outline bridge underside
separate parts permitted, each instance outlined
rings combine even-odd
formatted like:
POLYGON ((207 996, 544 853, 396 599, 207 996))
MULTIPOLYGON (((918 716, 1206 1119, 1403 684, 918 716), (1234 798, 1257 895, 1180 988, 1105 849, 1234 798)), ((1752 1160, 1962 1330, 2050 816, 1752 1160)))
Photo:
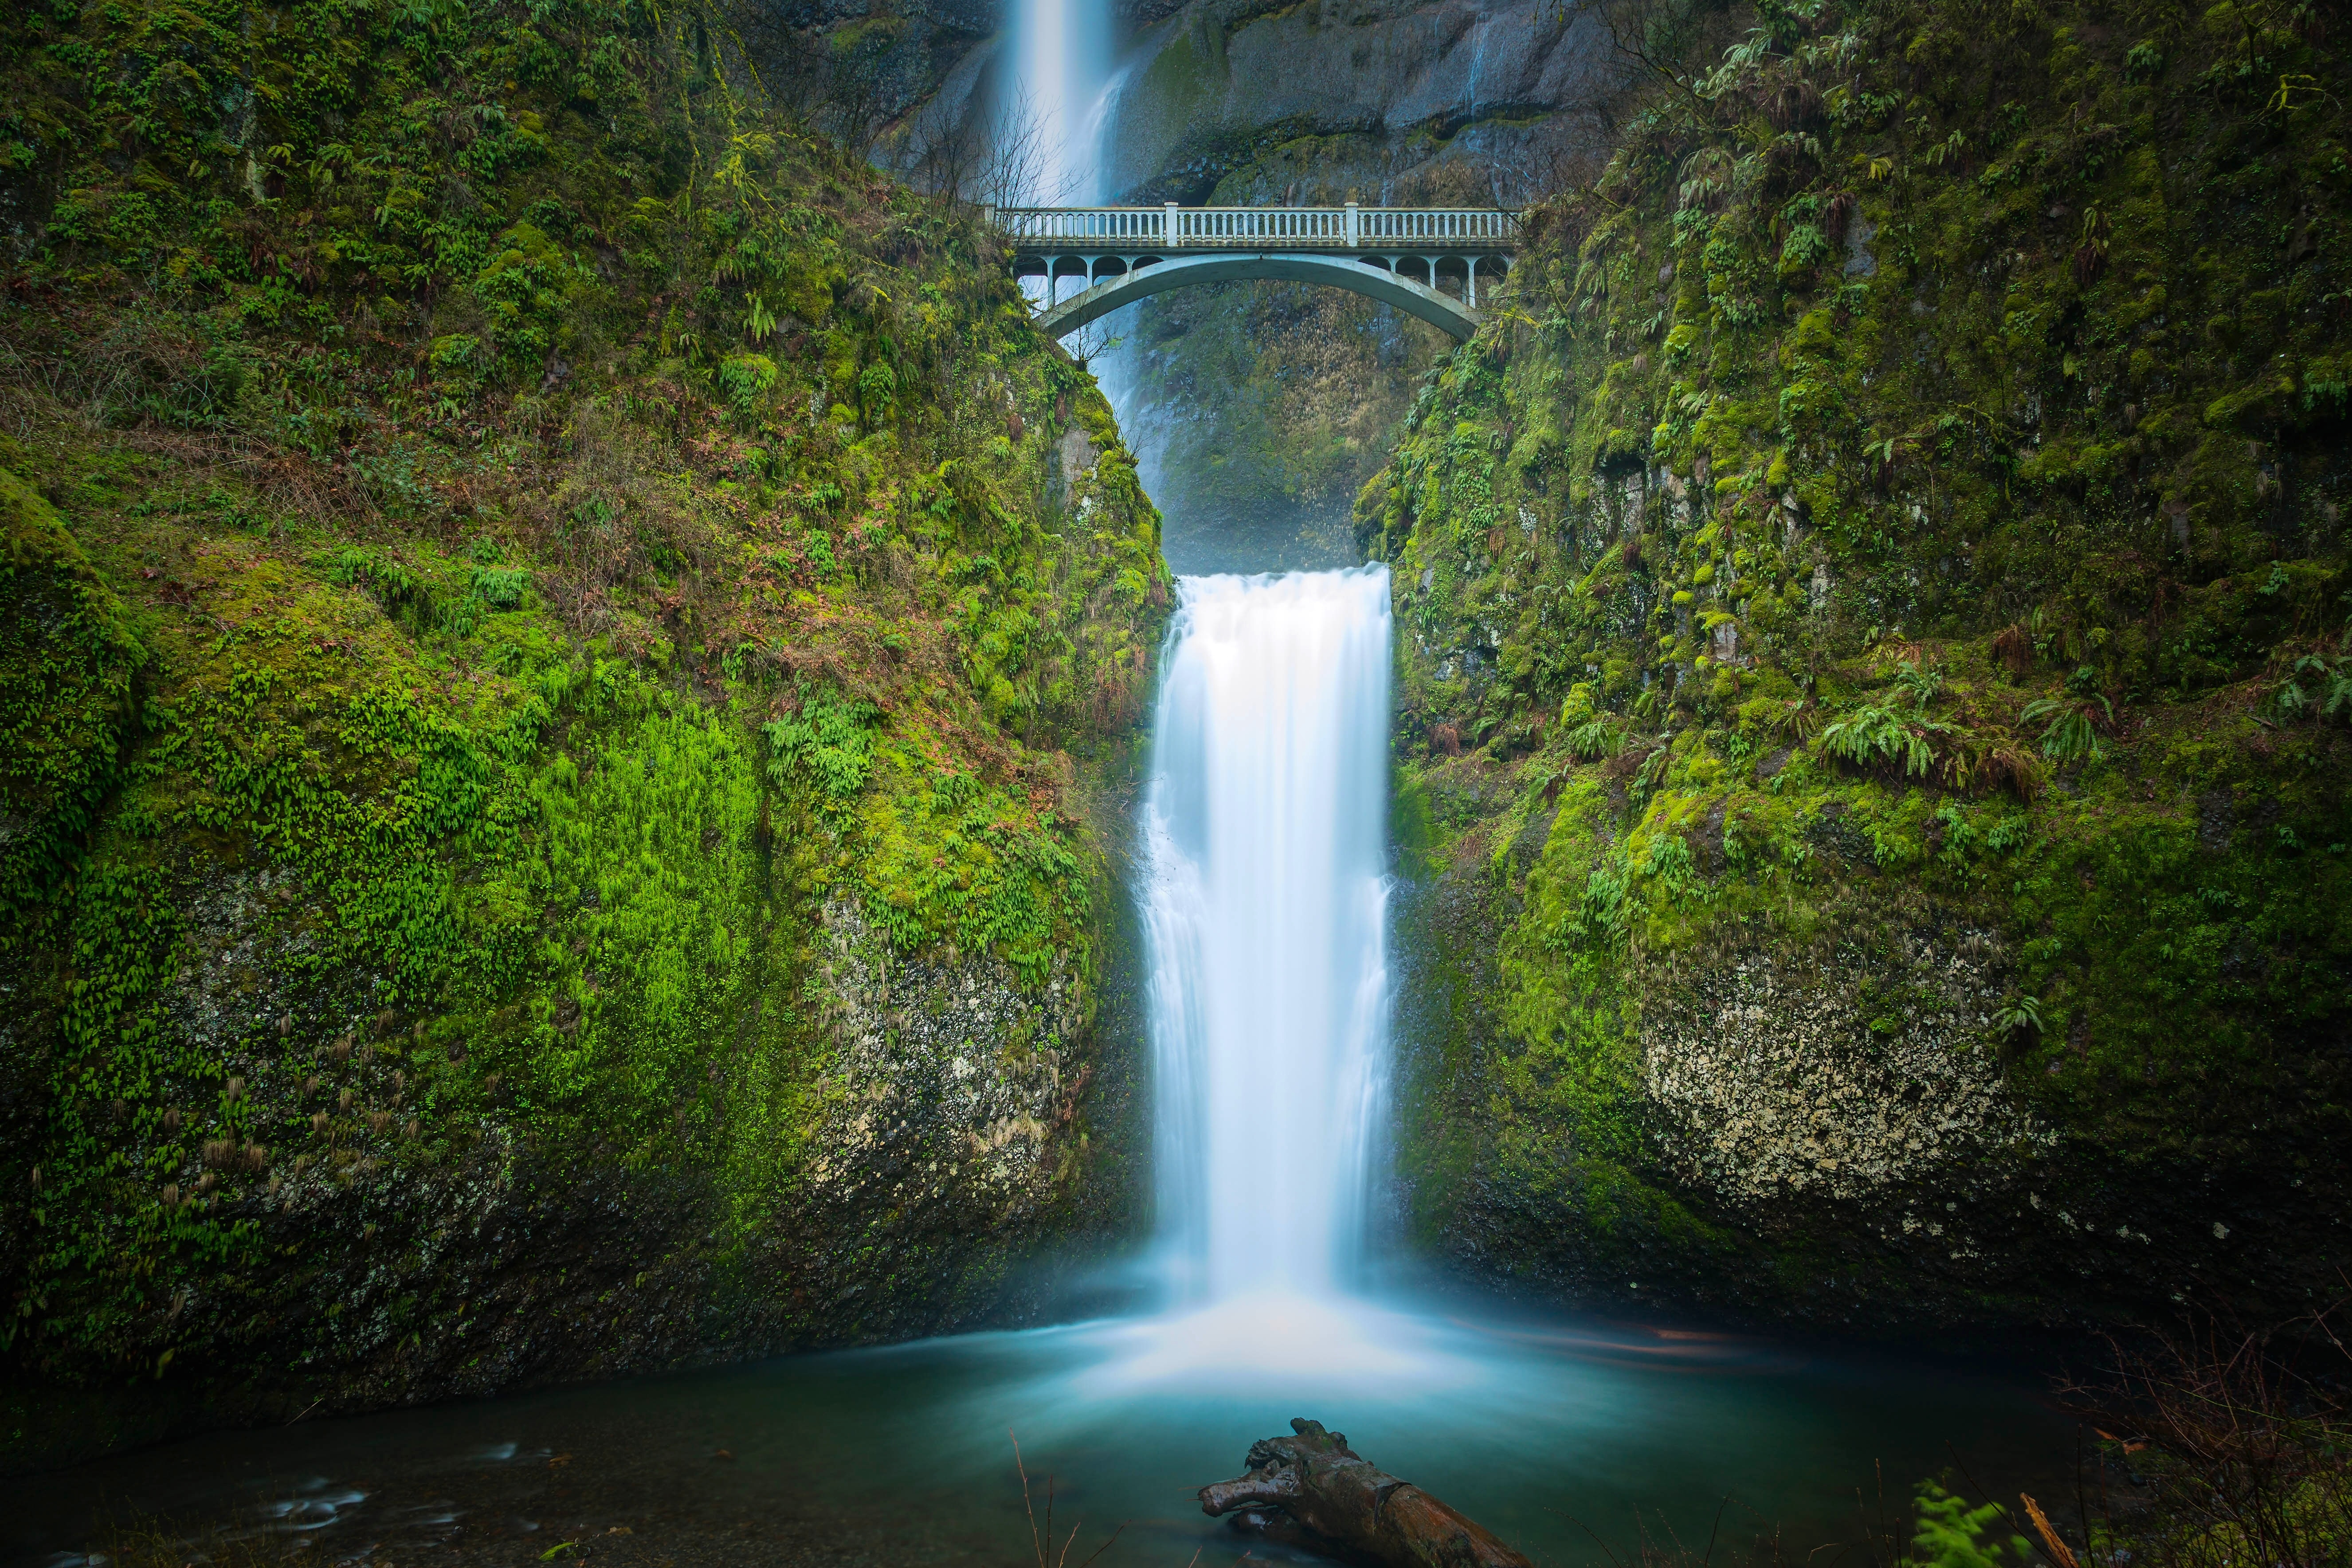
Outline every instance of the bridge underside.
POLYGON ((1496 279, 1507 270, 1507 258, 1492 254, 1457 258, 1367 256, 1269 251, 1186 256, 1020 256, 1014 263, 1015 275, 1085 279, 1090 286, 1074 298, 1055 303, 1038 316, 1038 325, 1059 337, 1136 300, 1174 288, 1228 281, 1266 279, 1307 282, 1339 287, 1387 303, 1466 342, 1484 319, 1475 305, 1480 276, 1496 279), (1451 259, 1458 268, 1464 299, 1454 299, 1437 289, 1443 264, 1451 259), (1415 280, 1407 268, 1423 269, 1428 281, 1415 280))

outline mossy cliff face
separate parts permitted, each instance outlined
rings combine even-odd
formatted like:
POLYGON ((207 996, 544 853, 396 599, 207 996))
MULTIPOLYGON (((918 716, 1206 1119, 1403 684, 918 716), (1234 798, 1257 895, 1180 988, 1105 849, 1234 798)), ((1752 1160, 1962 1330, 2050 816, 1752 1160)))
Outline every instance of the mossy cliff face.
POLYGON ((1417 1243, 1476 1276, 1570 1298, 1696 1300, 1853 1327, 2127 1316, 2192 1299, 2263 1316, 2305 1310, 2341 1288, 2352 1045, 2352 669, 2345 526, 2352 199, 2340 42, 2313 10, 2282 5, 1896 4, 1625 13, 1619 30, 1673 69, 1594 185, 1541 206, 1509 300, 1416 401, 1395 459, 1357 505, 1367 552, 1394 564, 1401 669, 1398 818, 1413 881, 1396 945, 1406 960, 1399 1197, 1417 1243))
POLYGON ((1112 860, 1169 593, 1152 512, 1092 381, 1034 331, 1000 262, 954 212, 921 203, 762 109, 723 54, 724 16, 597 4, 410 9, 53 8, 26 13, 5 38, 10 244, 0 580, 0 1287, 18 1461, 192 1420, 284 1417, 781 1347, 914 1334, 1024 1310, 1037 1261, 1130 1227, 1130 1029, 1104 1023, 1125 942, 1112 860))

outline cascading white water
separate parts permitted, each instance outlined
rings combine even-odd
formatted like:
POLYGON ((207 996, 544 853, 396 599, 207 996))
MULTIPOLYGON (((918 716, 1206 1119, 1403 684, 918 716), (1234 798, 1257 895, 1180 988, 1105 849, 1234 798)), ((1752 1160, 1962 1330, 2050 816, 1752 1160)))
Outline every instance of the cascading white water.
POLYGON ((1325 1294, 1342 1285, 1361 1245, 1369 1159, 1385 1081, 1386 1008, 1384 831, 1390 619, 1386 567, 1276 577, 1186 577, 1162 682, 1148 816, 1150 879, 1144 899, 1151 968, 1150 1006, 1158 1082, 1159 1191, 1163 1233, 1181 1294, 1212 1302, 1255 1293, 1325 1294))
POLYGON ((1111 73, 1110 7, 1097 0, 1019 0, 1013 24, 1013 72, 1008 109, 1015 117, 1013 133, 1035 135, 1034 189, 1024 194, 1025 199, 1045 204, 1090 202, 1098 199, 1102 126, 1101 105, 1111 73))

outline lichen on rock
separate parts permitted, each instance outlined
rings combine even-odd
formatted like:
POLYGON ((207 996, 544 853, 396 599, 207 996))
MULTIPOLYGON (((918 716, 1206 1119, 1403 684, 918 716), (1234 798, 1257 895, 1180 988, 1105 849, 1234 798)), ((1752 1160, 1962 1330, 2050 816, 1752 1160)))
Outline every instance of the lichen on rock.
POLYGON ((1968 930, 1930 934, 1900 931, 1884 962, 1852 944, 1808 954, 1745 953, 1670 965, 1685 973, 1636 982, 1646 996, 1641 1032, 1643 1092, 1668 1130, 1664 1156, 1692 1184, 1734 1205, 1760 1205, 1811 1196, 1852 1203, 1934 1181, 1961 1163, 2021 1159, 2054 1142, 2010 1089, 1991 1043, 1991 1020, 2004 993, 1997 934, 1968 930), (1859 984, 1866 972, 1893 1000, 1888 1012, 1871 1017, 1859 984))

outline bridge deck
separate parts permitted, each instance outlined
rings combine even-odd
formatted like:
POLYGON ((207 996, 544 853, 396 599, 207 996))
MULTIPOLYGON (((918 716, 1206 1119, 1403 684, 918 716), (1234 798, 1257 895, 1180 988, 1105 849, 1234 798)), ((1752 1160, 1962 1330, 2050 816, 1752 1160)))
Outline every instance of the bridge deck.
POLYGON ((1168 203, 1159 206, 991 207, 987 221, 1009 238, 1034 251, 1115 253, 1181 249, 1186 252, 1346 250, 1423 255, 1434 252, 1458 257, 1513 252, 1518 245, 1518 215, 1500 209, 1367 207, 1353 204, 1334 207, 1192 207, 1168 203))

